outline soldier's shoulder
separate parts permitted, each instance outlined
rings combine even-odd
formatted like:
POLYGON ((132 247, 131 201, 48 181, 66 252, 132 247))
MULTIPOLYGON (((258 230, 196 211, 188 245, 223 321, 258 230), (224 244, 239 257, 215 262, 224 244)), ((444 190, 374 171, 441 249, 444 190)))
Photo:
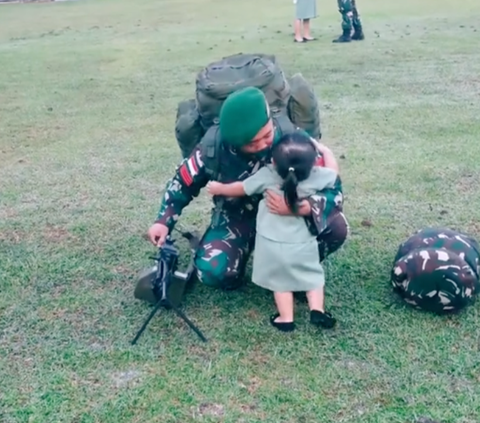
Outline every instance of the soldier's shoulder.
POLYGON ((284 114, 280 114, 278 115, 273 117, 273 124, 275 128, 281 130, 282 132, 286 132, 295 131, 296 126, 292 121, 288 115, 284 114))
POLYGON ((211 125, 205 132, 199 143, 199 145, 203 145, 208 143, 220 137, 219 125, 211 125))
POLYGON ((202 155, 210 157, 214 156, 221 142, 221 138, 218 125, 211 125, 207 130, 201 139, 198 145, 198 149, 199 149, 202 155))
POLYGON ((295 133, 300 133, 307 137, 311 137, 306 130, 300 127, 295 124, 287 117, 274 122, 274 126, 276 133, 278 139, 286 135, 289 135, 295 133))

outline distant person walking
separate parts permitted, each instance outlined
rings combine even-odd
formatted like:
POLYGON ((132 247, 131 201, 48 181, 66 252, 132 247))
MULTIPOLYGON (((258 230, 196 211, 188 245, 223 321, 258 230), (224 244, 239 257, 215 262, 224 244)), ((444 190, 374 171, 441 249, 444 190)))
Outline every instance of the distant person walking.
POLYGON ((317 17, 316 0, 292 0, 296 7, 296 19, 294 25, 295 34, 294 41, 301 43, 309 41, 316 39, 311 36, 310 27, 310 20, 317 17))

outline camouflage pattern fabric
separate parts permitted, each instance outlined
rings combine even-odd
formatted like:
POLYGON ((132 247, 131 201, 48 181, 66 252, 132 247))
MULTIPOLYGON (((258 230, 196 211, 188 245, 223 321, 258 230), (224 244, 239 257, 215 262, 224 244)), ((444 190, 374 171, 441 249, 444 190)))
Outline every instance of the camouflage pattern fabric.
POLYGON ((445 228, 427 228, 417 232, 402 244, 399 248, 395 258, 391 275, 391 281, 395 291, 400 294, 406 302, 417 308, 440 314, 460 310, 471 302, 479 291, 480 287, 479 277, 480 271, 480 248, 477 241, 465 234, 445 228))
POLYGON ((326 203, 326 208, 322 210, 317 214, 323 218, 325 222, 325 228, 317 238, 320 262, 322 262, 330 255, 338 250, 345 242, 348 236, 349 227, 348 222, 344 214, 341 210, 341 206, 330 207, 333 205, 332 198, 328 198, 327 194, 326 203))
POLYGON ((357 9, 355 0, 337 0, 339 10, 342 16, 342 31, 350 33, 354 30, 357 32, 362 32, 362 23, 357 9))
MULTIPOLYGON (((198 279, 207 285, 229 289, 239 286, 242 282, 246 263, 254 247, 256 215, 262 195, 247 197, 214 199, 215 206, 210 223, 202 239, 196 255, 195 266, 198 279)), ((171 231, 185 207, 199 194, 201 189, 206 186, 211 176, 206 166, 205 154, 201 142, 193 151, 191 155, 181 162, 174 176, 167 184, 161 203, 156 222, 166 225, 171 231)), ((339 177, 335 188, 327 191, 320 192, 308 199, 313 212, 306 222, 312 232, 318 236, 320 259, 322 260, 335 251, 345 242, 348 230, 347 222, 342 212, 343 208, 342 184, 339 177)), ((269 154, 248 159, 226 147, 223 147, 220 152, 221 171, 218 180, 226 183, 245 179, 269 162, 269 154)), ((281 136, 277 127, 274 143, 281 136)))
POLYGON ((241 285, 247 262, 253 249, 255 236, 255 218, 239 219, 231 216, 227 213, 221 212, 219 217, 213 218, 202 239, 195 258, 195 267, 197 272, 196 277, 203 283, 209 286, 225 289, 235 289, 241 285))

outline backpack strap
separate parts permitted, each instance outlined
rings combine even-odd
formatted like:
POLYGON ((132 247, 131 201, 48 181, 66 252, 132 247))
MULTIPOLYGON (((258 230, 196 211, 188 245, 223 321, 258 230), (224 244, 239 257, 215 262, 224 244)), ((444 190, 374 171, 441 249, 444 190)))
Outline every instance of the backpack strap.
POLYGON ((208 129, 201 142, 202 146, 202 155, 207 173, 210 175, 211 179, 216 180, 220 174, 221 152, 223 146, 218 125, 214 125, 208 129))
POLYGON ((298 129, 292 122, 288 116, 288 115, 282 113, 272 118, 274 125, 278 132, 278 138, 280 138, 286 134, 295 132, 296 129, 298 129))
MULTIPOLYGON (((223 146, 218 124, 210 127, 201 142, 202 154, 202 158, 205 165, 205 169, 211 180, 215 181, 219 178, 221 171, 221 162, 223 146)), ((225 200, 222 196, 216 200, 211 222, 212 227, 216 227, 219 223, 225 200)))

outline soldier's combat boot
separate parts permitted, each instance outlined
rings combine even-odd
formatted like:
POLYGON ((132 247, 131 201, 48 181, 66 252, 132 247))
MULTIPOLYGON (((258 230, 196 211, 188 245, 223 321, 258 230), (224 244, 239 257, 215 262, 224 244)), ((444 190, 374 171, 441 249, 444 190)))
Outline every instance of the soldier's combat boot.
POLYGON ((331 42, 337 43, 341 43, 350 42, 352 38, 349 30, 344 29, 342 35, 336 39, 335 39, 331 42))
POLYGON ((354 32, 352 36, 351 37, 352 40, 364 40, 365 37, 364 36, 363 29, 360 27, 354 27, 354 32))

